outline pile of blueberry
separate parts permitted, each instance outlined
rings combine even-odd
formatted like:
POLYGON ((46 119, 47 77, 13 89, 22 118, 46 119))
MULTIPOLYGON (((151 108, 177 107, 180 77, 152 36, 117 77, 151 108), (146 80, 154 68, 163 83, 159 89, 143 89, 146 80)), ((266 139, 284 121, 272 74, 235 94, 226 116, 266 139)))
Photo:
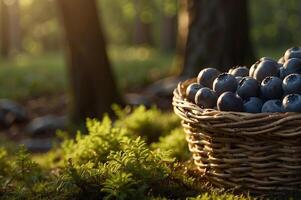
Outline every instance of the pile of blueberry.
POLYGON ((252 65, 250 69, 244 66, 239 66, 231 69, 226 73, 220 73, 217 69, 211 68, 206 68, 201 71, 200 72, 197 78, 197 82, 189 85, 186 91, 186 96, 189 101, 196 103, 199 107, 204 108, 216 109, 222 111, 229 111, 255 113, 278 112, 301 112, 301 47, 294 47, 287 50, 284 55, 277 61, 267 57, 262 58, 252 65))

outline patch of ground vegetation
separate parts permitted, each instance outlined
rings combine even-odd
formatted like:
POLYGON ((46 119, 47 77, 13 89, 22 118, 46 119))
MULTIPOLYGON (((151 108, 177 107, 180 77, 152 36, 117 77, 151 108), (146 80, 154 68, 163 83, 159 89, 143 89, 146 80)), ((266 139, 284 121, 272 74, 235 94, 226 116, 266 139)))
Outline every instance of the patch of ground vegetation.
POLYGON ((132 111, 116 109, 119 119, 113 122, 109 117, 104 117, 101 121, 94 119, 87 119, 87 125, 88 135, 78 132, 75 138, 67 138, 56 148, 46 154, 32 156, 22 147, 15 154, 11 149, 3 147, 0 150, 0 199, 186 199, 211 200, 220 199, 229 200, 254 199, 248 196, 237 196, 232 193, 216 189, 200 178, 190 159, 183 131, 179 126, 181 122, 171 113, 163 113, 155 108, 148 110, 141 106, 132 111))

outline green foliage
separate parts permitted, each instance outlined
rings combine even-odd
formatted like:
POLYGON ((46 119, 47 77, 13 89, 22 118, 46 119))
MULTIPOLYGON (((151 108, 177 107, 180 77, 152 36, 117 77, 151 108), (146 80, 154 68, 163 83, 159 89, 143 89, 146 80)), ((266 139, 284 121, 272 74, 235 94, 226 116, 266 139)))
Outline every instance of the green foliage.
POLYGON ((88 161, 97 164, 100 162, 104 162, 111 151, 118 151, 120 148, 120 141, 125 138, 127 138, 126 135, 128 134, 126 129, 114 128, 113 129, 111 120, 106 116, 101 123, 94 119, 95 120, 87 119, 87 127, 89 134, 87 135, 83 135, 79 132, 74 140, 69 140, 65 141, 62 148, 63 152, 67 159, 72 159, 72 162, 79 164, 87 163, 88 161))
POLYGON ((59 176, 57 190, 67 198, 78 198, 83 197, 91 199, 95 199, 101 197, 107 199, 134 199, 132 198, 144 199, 150 196, 164 196, 172 198, 182 198, 189 194, 196 195, 202 187, 198 187, 197 179, 189 175, 183 166, 175 162, 166 151, 151 151, 148 146, 141 138, 137 137, 131 136, 129 131, 124 128, 116 128, 106 116, 103 121, 99 122, 95 120, 88 120, 87 124, 89 135, 78 135, 75 140, 69 140, 64 143, 62 148, 63 152, 61 155, 66 164, 59 176), (73 191, 72 195, 69 191, 73 191))
MULTIPOLYGON (((178 129, 173 130, 170 135, 161 138, 157 145, 153 144, 153 151, 144 140, 129 129, 131 123, 137 123, 137 116, 146 115, 157 117, 161 113, 156 109, 147 110, 141 107, 134 110, 131 114, 119 109, 119 114, 124 115, 122 119, 131 122, 124 127, 120 127, 121 119, 115 125, 107 116, 100 122, 94 119, 87 120, 88 135, 78 134, 75 139, 68 139, 57 149, 49 154, 42 155, 48 161, 42 164, 34 162, 24 148, 20 149, 17 155, 13 156, 4 149, 0 149, 0 199, 7 199, 183 199, 200 195, 197 199, 223 199, 228 200, 244 199, 235 196, 221 194, 210 187, 200 177, 189 162, 179 163, 171 156, 177 142, 181 146, 179 139, 169 146, 162 143, 168 139, 175 140, 178 136, 184 140, 183 133, 178 129), (155 146, 162 147, 158 150, 155 146), (50 154, 52 159, 47 159, 50 154)), ((170 130, 170 125, 161 129, 165 131, 170 130)), ((174 154, 181 158, 180 149, 174 154)), ((140 127, 136 126, 136 131, 145 130, 140 127)))
POLYGON ((52 191, 51 185, 51 181, 48 175, 45 175, 42 169, 39 165, 31 160, 30 156, 22 146, 16 156, 10 158, 5 150, 1 150, 0 167, 1 167, 0 180, 1 187, 0 194, 0 199, 41 199, 49 195, 52 191))
POLYGON ((184 161, 188 160, 191 156, 190 152, 189 151, 185 137, 185 134, 182 127, 180 127, 171 131, 170 134, 166 135, 167 136, 162 136, 159 138, 159 142, 154 143, 151 145, 153 149, 160 149, 158 150, 163 151, 170 152, 170 156, 177 158, 177 160, 184 161))
POLYGON ((144 106, 140 106, 135 109, 131 112, 130 112, 129 108, 122 110, 117 106, 114 106, 115 111, 119 119, 114 123, 118 127, 122 127, 128 129, 132 133, 138 136, 142 136, 148 143, 151 143, 158 140, 160 136, 166 135, 172 130, 180 125, 180 120, 175 114, 171 113, 164 113, 158 109, 154 107, 151 109, 147 110, 144 106))
POLYGON ((291 46, 295 46, 300 43, 300 39, 298 36, 301 30, 299 21, 300 15, 300 1, 294 0, 289 0, 284 2, 280 0, 267 0, 263 2, 258 0, 250 1, 251 31, 251 35, 253 39, 255 45, 261 52, 263 48, 270 47, 271 49, 269 53, 275 51, 280 47, 283 51, 291 46), (265 12, 270 11, 272 12, 265 12))

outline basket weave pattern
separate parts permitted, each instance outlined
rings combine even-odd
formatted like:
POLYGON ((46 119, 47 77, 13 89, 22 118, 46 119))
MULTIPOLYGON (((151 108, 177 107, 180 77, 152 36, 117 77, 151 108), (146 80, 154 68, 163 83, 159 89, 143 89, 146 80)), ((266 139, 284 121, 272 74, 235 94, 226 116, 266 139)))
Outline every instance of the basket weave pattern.
POLYGON ((195 163, 204 177, 214 184, 222 187, 231 188, 243 188, 253 190, 301 190, 301 113, 276 113, 272 114, 264 113, 253 114, 249 113, 233 112, 223 112, 211 109, 203 109, 192 103, 186 101, 185 96, 186 87, 196 79, 192 79, 179 84, 174 91, 174 96, 173 101, 174 111, 182 120, 182 125, 186 133, 186 138, 195 163))

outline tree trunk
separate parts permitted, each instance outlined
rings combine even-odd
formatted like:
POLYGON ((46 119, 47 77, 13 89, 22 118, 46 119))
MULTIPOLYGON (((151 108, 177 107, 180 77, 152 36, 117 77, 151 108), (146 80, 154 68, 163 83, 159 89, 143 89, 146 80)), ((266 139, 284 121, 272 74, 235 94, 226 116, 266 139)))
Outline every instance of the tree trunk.
POLYGON ((61 12, 66 38, 69 48, 68 54, 69 62, 69 71, 71 83, 72 105, 72 120, 75 122, 80 122, 86 119, 86 117, 101 117, 105 113, 111 113, 111 105, 114 103, 121 103, 122 101, 118 93, 113 77, 108 57, 106 51, 106 44, 100 23, 96 4, 96 0, 57 0, 58 5, 61 12))
POLYGON ((153 42, 152 31, 152 26, 151 22, 144 21, 141 15, 143 8, 143 4, 142 0, 135 0, 135 6, 136 12, 134 29, 133 38, 133 43, 137 45, 145 44, 148 45, 152 45, 154 41, 153 42))
POLYGON ((175 15, 169 16, 163 13, 162 19, 161 36, 161 49, 165 51, 171 51, 175 49, 176 45, 177 27, 177 16, 175 15))
POLYGON ((225 71, 230 67, 237 65, 242 65, 251 64, 254 60, 254 56, 249 33, 249 21, 247 0, 188 0, 189 24, 189 30, 186 47, 184 62, 184 66, 181 74, 189 77, 194 76, 204 67, 214 67, 220 69, 221 71, 225 71))
POLYGON ((9 20, 10 22, 9 15, 9 5, 4 0, 0 0, 0 5, 1 13, 0 11, 1 16, 0 21, 0 27, 1 35, 0 33, 1 40, 0 38, 1 46, 1 50, 0 48, 1 54, 1 56, 6 57, 10 56, 9 55, 10 38, 9 31, 9 20))

